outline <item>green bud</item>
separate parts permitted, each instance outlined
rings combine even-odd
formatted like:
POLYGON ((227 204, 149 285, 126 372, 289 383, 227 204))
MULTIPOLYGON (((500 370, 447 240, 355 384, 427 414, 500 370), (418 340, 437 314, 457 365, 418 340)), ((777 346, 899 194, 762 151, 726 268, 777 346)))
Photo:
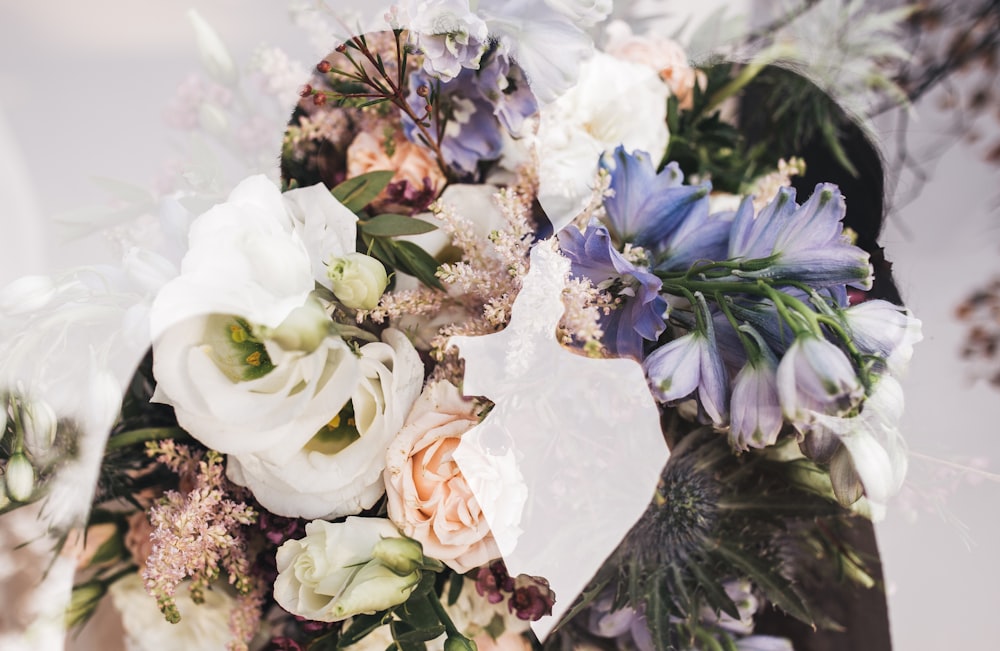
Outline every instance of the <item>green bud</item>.
POLYGON ((376 543, 372 550, 373 558, 400 576, 407 575, 422 567, 424 558, 421 543, 408 538, 398 537, 396 538, 383 538, 376 543))
POLYGON ((444 644, 444 651, 477 651, 477 644, 472 640, 463 636, 452 636, 447 638, 444 644))
POLYGON ((5 482, 8 494, 11 499, 18 502, 24 502, 31 498, 34 490, 35 478, 35 471, 31 463, 23 453, 17 453, 10 458, 7 464, 5 478, 5 482))
POLYGON ((304 305, 293 310, 277 328, 263 334, 276 343, 282 348, 289 351, 296 350, 308 353, 317 349, 329 334, 332 322, 323 309, 316 301, 310 300, 304 305))
POLYGON ((85 623, 106 593, 106 586, 100 581, 95 580, 77 586, 73 589, 70 602, 65 613, 66 626, 69 628, 85 623))
POLYGON ((21 421, 24 437, 24 445, 35 458, 40 457, 49 452, 55 440, 57 430, 58 420, 54 411, 46 402, 39 400, 33 400, 22 408, 21 421))
POLYGON ((354 309, 373 309, 378 303, 388 283, 388 279, 384 266, 376 259, 361 253, 353 252, 341 258, 331 258, 327 274, 331 281, 331 288, 337 299, 347 307, 354 309))

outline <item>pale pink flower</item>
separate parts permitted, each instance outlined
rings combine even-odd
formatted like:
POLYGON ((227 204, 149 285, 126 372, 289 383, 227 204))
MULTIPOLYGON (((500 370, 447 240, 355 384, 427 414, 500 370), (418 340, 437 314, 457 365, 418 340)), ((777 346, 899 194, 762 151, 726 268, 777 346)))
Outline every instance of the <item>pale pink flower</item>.
POLYGON ((634 35, 629 26, 621 21, 613 21, 607 28, 608 41, 605 47, 607 53, 620 59, 648 66, 655 70, 677 98, 681 109, 691 108, 693 100, 693 90, 696 83, 700 85, 704 84, 704 75, 690 65, 687 56, 682 47, 673 40, 657 35, 634 35))
MULTIPOLYGON (((433 194, 431 199, 436 198, 445 185, 446 179, 438 164, 427 152, 426 148, 414 144, 408 141, 400 134, 390 134, 379 138, 366 131, 357 135, 348 148, 347 153, 347 174, 349 178, 377 170, 396 171, 389 185, 398 184, 404 182, 416 191, 429 187, 433 194)), ((395 206, 385 189, 372 204, 376 209, 386 211, 403 209, 409 212, 408 207, 395 206)))
POLYGON ((386 479, 389 517, 404 534, 419 541, 427 555, 440 560, 457 572, 463 573, 498 557, 499 552, 486 520, 466 480, 453 457, 462 435, 479 423, 478 407, 473 401, 464 399, 452 384, 443 381, 429 385, 417 400, 404 426, 390 446, 387 454, 386 479))

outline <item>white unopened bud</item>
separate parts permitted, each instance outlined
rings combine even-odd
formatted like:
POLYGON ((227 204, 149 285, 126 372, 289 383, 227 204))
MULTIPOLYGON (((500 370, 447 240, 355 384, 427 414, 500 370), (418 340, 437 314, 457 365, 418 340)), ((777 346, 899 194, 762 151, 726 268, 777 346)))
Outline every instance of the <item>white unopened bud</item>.
POLYGON ((373 558, 377 560, 392 571, 401 576, 407 575, 420 568, 424 560, 421 544, 417 541, 407 538, 398 537, 394 538, 383 538, 374 545, 372 552, 373 558))
POLYGON ((51 449, 56 437, 58 421, 55 411, 43 400, 32 400, 21 410, 21 422, 24 438, 24 444, 28 451, 36 458, 44 455, 51 449))
POLYGON ((341 258, 335 258, 330 261, 328 272, 334 294, 346 307, 357 309, 373 309, 378 303, 388 283, 388 279, 384 266, 376 259, 361 253, 353 252, 341 258))
POLYGON ((193 26, 200 56, 205 69, 215 81, 227 86, 232 86, 236 81, 238 74, 232 58, 222 40, 214 29, 201 16, 195 9, 189 9, 187 15, 193 26))
POLYGON ((266 333, 267 337, 279 345, 282 349, 290 351, 294 350, 303 351, 308 353, 317 349, 330 332, 331 320, 319 304, 311 300, 304 305, 292 311, 278 327, 272 331, 266 333))
POLYGON ((8 461, 4 478, 8 496, 14 501, 23 502, 29 500, 34 490, 35 478, 35 471, 31 463, 23 453, 16 453, 8 461))

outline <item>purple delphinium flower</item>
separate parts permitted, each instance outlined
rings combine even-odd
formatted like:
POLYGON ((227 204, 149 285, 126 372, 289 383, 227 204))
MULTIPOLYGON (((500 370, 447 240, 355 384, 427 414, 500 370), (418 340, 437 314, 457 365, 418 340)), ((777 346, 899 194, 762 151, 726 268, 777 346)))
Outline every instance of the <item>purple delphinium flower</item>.
POLYGON ((711 186, 706 183, 699 186, 683 186, 683 174, 675 163, 670 164, 657 174, 649 153, 638 151, 630 154, 620 145, 612 154, 604 154, 599 166, 610 173, 610 189, 614 193, 603 201, 607 213, 609 230, 620 244, 628 242, 645 248, 659 256, 671 248, 671 239, 687 221, 693 226, 704 222, 709 216, 708 197, 711 186))
POLYGON ((803 431, 808 430, 815 414, 838 416, 846 415, 859 405, 865 393, 854 367, 843 351, 834 344, 818 335, 806 333, 799 336, 784 354, 778 366, 777 375, 778 393, 785 417, 803 431))
POLYGON ((734 380, 730 407, 731 417, 729 440, 734 449, 764 448, 775 443, 783 423, 782 412, 778 394, 776 373, 777 363, 773 354, 761 337, 752 327, 744 325, 739 328, 753 338, 757 348, 734 380))
POLYGON ((743 201, 734 218, 729 240, 728 258, 745 260, 770 259, 770 264, 760 269, 733 272, 742 277, 784 279, 803 282, 818 288, 845 284, 868 290, 872 282, 872 272, 868 253, 850 243, 843 233, 844 200, 835 184, 819 184, 810 198, 801 207, 795 203, 795 191, 791 188, 781 188, 774 200, 755 216, 749 197, 743 201))
MULTIPOLYGON (((525 119, 537 111, 537 106, 520 70, 505 59, 488 54, 490 58, 477 70, 464 68, 451 80, 444 82, 436 79, 423 70, 416 71, 410 77, 410 91, 406 100, 418 116, 426 112, 427 98, 418 92, 420 88, 435 89, 437 110, 428 117, 430 125, 427 129, 431 134, 437 134, 440 128, 439 118, 444 121, 440 147, 446 163, 462 176, 475 177, 480 162, 499 159, 503 146, 503 128, 516 134, 521 128, 525 119)), ((425 136, 410 117, 403 113, 402 120, 405 135, 410 141, 426 146, 430 144, 424 141, 425 136)))
POLYGON ((602 317, 601 325, 605 333, 604 342, 610 351, 618 355, 627 355, 639 360, 643 357, 643 340, 655 341, 665 329, 664 314, 667 308, 666 302, 659 294, 662 283, 658 277, 627 260, 614 247, 606 227, 592 224, 582 233, 574 227, 564 229, 558 234, 561 251, 571 261, 571 272, 576 276, 589 278, 596 287, 609 290, 622 300, 621 306, 602 317))
POLYGON ((703 315, 695 329, 657 349, 648 356, 643 365, 654 396, 661 402, 674 402, 688 397, 696 392, 700 405, 715 425, 724 426, 728 418, 728 393, 727 374, 716 343, 712 316, 702 296, 696 293, 697 304, 703 315))

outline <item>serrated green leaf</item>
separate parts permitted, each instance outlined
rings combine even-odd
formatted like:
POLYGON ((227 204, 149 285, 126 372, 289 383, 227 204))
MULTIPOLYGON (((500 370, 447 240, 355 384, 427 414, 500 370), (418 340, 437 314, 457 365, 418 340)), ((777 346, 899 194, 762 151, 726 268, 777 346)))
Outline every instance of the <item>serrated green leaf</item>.
POLYGON ((814 621, 802 599, 793 591, 790 584, 785 578, 773 571, 757 559, 746 555, 722 542, 715 550, 734 566, 746 574, 748 578, 762 590, 769 601, 790 615, 809 625, 814 627, 814 621))
POLYGON ((688 564, 688 567, 695 576, 702 591, 705 595, 708 605, 714 610, 723 612, 736 620, 740 620, 740 614, 736 605, 718 582, 709 577, 698 561, 688 564))
POLYGON ((364 220, 360 224, 362 232, 373 237, 393 237, 407 235, 415 235, 437 230, 437 226, 429 222, 413 217, 397 214, 388 213, 378 215, 368 220, 364 220))
POLYGON ((438 289, 443 289, 441 282, 435 275, 439 266, 436 260, 419 246, 404 240, 380 240, 390 246, 399 261, 398 269, 415 277, 426 285, 438 289))
POLYGON ((348 208, 354 212, 360 211, 379 195, 388 184, 395 173, 391 171, 374 171, 348 179, 331 190, 334 197, 348 208))

